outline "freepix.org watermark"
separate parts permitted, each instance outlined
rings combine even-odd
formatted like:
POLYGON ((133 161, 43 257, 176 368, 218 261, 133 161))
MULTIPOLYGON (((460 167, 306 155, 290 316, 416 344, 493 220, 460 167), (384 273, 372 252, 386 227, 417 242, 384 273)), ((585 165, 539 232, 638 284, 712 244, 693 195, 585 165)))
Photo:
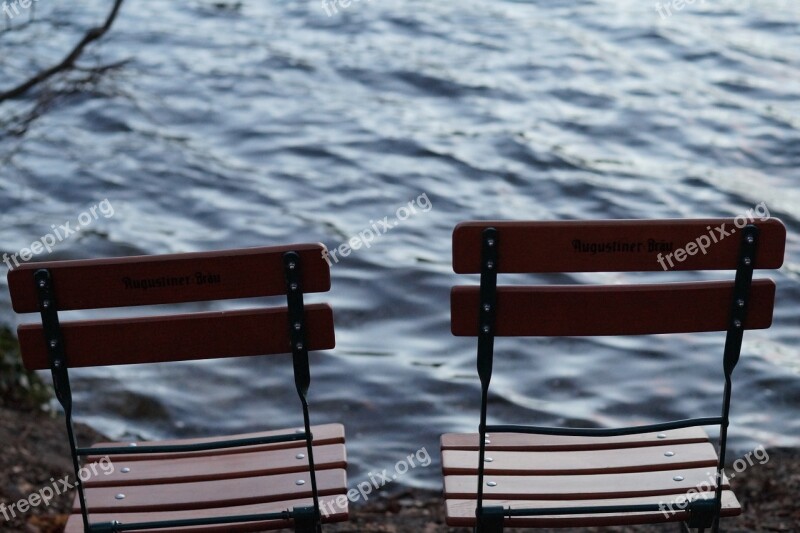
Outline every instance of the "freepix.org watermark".
POLYGON ((355 488, 351 488, 347 493, 322 503, 319 508, 324 517, 346 509, 349 501, 354 503, 362 499, 368 502, 370 493, 381 489, 419 466, 426 468, 433 462, 425 446, 394 464, 394 471, 390 474, 387 468, 378 473, 368 472, 368 479, 357 483, 355 488))
POLYGON ((654 8, 662 20, 667 20, 687 8, 705 6, 717 7, 719 9, 734 7, 741 13, 750 13, 754 10, 760 9, 774 12, 781 10, 793 12, 797 13, 800 12, 800 3, 796 0, 738 0, 734 2, 728 2, 728 6, 723 3, 706 0, 665 0, 656 2, 655 1, 654 8))
MULTIPOLYGON (((716 470, 708 473, 708 479, 697 484, 696 487, 690 489, 684 494, 679 495, 672 501, 668 503, 664 502, 659 503, 659 507, 661 511, 667 519, 678 512, 685 510, 696 497, 713 493, 716 487, 716 470)), ((743 457, 736 460, 732 465, 734 472, 729 473, 722 471, 723 476, 729 479, 735 479, 736 475, 743 472, 755 464, 754 456, 760 466, 769 462, 769 456, 762 444, 753 450, 749 452, 743 457)))
POLYGON ((39 0, 14 0, 10 2, 6 1, 2 1, 2 11, 9 20, 13 20, 17 16, 21 15, 21 10, 29 10, 34 4, 39 2, 39 0))
POLYGON ((58 226, 51 224, 51 232, 32 242, 30 246, 22 249, 18 252, 13 254, 3 253, 3 261, 10 270, 20 266, 20 260, 25 263, 35 256, 46 252, 51 253, 55 245, 64 241, 83 228, 88 227, 102 215, 105 219, 115 215, 114 207, 107 198, 78 215, 76 225, 72 226, 72 220, 58 226))
POLYGON ((677 12, 682 11, 685 7, 694 5, 696 3, 699 5, 704 5, 707 0, 672 0, 663 3, 659 2, 656 2, 655 9, 663 20, 673 16, 673 9, 677 12))
POLYGON ((323 9, 329 17, 330 17, 339 12, 338 8, 347 9, 354 5, 362 2, 366 3, 370 3, 374 0, 321 0, 321 4, 323 9))
MULTIPOLYGON (((70 481, 70 476, 66 476, 60 479, 50 478, 50 484, 9 505, 5 503, 0 503, 0 513, 7 522, 17 517, 17 513, 21 515, 41 505, 47 507, 53 499, 75 488, 75 483, 70 481)), ((105 456, 98 461, 85 465, 78 471, 79 482, 84 483, 90 479, 99 475, 98 470, 105 475, 111 475, 115 469, 109 456, 105 456)))
POLYGON ((770 212, 765 202, 761 202, 752 209, 748 209, 744 215, 737 216, 734 220, 734 227, 728 227, 727 222, 715 227, 707 226, 708 233, 699 236, 694 240, 689 242, 683 247, 666 254, 658 253, 657 261, 665 271, 676 266, 674 260, 679 263, 685 261, 689 256, 693 256, 700 252, 705 256, 711 246, 736 233, 737 229, 741 229, 755 221, 756 217, 762 222, 770 219, 770 212))
POLYGON ((388 215, 377 221, 370 220, 370 226, 356 234, 336 248, 322 251, 322 256, 330 266, 340 261, 340 257, 347 257, 354 251, 363 248, 370 248, 374 242, 406 220, 421 213, 428 213, 433 207, 432 203, 425 192, 414 199, 397 209, 395 213, 395 219, 390 220, 388 215))

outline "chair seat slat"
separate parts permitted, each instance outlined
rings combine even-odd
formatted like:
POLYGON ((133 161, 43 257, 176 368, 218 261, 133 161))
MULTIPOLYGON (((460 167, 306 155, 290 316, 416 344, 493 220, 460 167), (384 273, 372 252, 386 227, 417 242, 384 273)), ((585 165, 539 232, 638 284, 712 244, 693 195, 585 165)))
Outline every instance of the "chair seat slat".
MULTIPOLYGON (((306 445, 305 441, 289 441, 285 442, 242 447, 192 452, 185 452, 139 455, 115 455, 112 461, 150 461, 158 459, 175 459, 187 457, 217 456, 264 450, 293 449, 304 449, 306 445)), ((92 448, 145 446, 156 445, 172 445, 204 443, 211 443, 234 438, 244 438, 281 435, 295 431, 302 431, 302 428, 286 429, 244 434, 232 436, 156 441, 105 442, 94 444, 92 448)), ((334 444, 340 444, 345 442, 345 430, 343 424, 324 424, 311 427, 315 446, 334 444)), ((86 461, 91 462, 99 460, 100 456, 87 456, 86 461)))
MULTIPOLYGON (((511 433, 492 434, 486 449, 492 451, 498 450, 513 451, 566 451, 595 450, 659 446, 667 444, 684 444, 708 442, 708 436, 702 428, 692 427, 659 433, 646 433, 622 436, 589 438, 577 436, 558 436, 511 433)), ((478 434, 449 433, 442 436, 441 445, 443 450, 479 450, 478 434)))
MULTIPOLYGON (((308 471, 304 472, 228 479, 199 482, 171 483, 117 487, 95 487, 86 489, 86 497, 90 508, 95 512, 134 512, 175 511, 250 504, 291 499, 311 497, 311 488, 308 471), (116 499, 117 494, 125 494, 125 499, 116 499)), ((346 491, 346 474, 344 469, 317 470, 317 481, 320 495, 340 494, 346 491)), ((75 506, 72 512, 79 512, 80 508, 75 506)))
MULTIPOLYGON (((213 456, 205 456, 166 460, 126 462, 113 458, 115 470, 107 474, 101 471, 84 481, 86 487, 150 485, 165 483, 175 483, 274 475, 308 471, 308 462, 305 453, 300 453, 295 449, 272 450, 213 456)), ((319 469, 345 468, 347 463, 344 444, 333 444, 322 446, 314 446, 315 466, 319 469)))
MULTIPOLYGON (((128 512, 116 513, 91 513, 90 517, 91 523, 110 522, 116 520, 127 523, 159 521, 188 518, 205 518, 244 515, 263 513, 279 512, 297 507, 312 506, 312 499, 306 498, 237 506, 215 507, 185 511, 155 512, 132 513, 128 512)), ((149 530, 153 533, 196 533, 249 532, 290 528, 292 524, 284 519, 267 522, 238 524, 232 524, 221 526, 199 526, 188 528, 172 528, 149 530)), ((328 512, 323 512, 322 521, 326 523, 346 521, 349 513, 348 500, 339 498, 338 503, 336 495, 320 497, 320 507, 328 512)), ((71 515, 64 533, 83 533, 83 526, 80 515, 71 515)))
MULTIPOLYGON (((522 517, 506 518, 505 525, 509 527, 579 527, 629 525, 684 521, 688 519, 688 512, 677 505, 673 505, 674 513, 666 506, 664 512, 601 514, 567 516, 563 515, 552 515, 536 517, 522 517)), ((449 526, 458 527, 471 527, 475 525, 475 515, 476 501, 472 499, 452 499, 447 501, 446 510, 446 521, 449 526)), ((574 506, 577 502, 542 499, 520 500, 507 500, 491 498, 483 503, 488 506, 500 506, 521 509, 532 509, 566 507, 574 506)), ((583 500, 579 502, 581 506, 625 505, 634 504, 672 504, 680 494, 674 494, 669 496, 655 496, 631 498, 614 498, 583 500)), ((726 489, 722 494, 722 505, 721 516, 726 517, 741 515, 741 507, 732 491, 726 489)), ((689 500, 713 498, 713 492, 704 492, 686 496, 689 500)))
MULTIPOLYGON (((656 471, 680 468, 715 467, 717 462, 717 456, 712 444, 707 443, 675 444, 627 449, 555 452, 491 451, 491 461, 484 465, 486 475, 566 475, 656 471)), ((455 474, 469 475, 477 474, 478 451, 444 450, 442 454, 443 470, 446 475, 455 474)))
MULTIPOLYGON (((485 498, 518 499, 576 500, 622 497, 631 498, 684 493, 688 490, 700 486, 715 486, 714 479, 715 469, 709 467, 628 473, 571 475, 486 475, 485 498), (676 476, 683 479, 676 481, 676 476), (487 485, 492 482, 496 485, 487 485)), ((474 498, 477 490, 477 475, 445 475, 445 494, 448 499, 474 498)), ((728 488, 728 480, 724 479, 723 487, 728 488)))

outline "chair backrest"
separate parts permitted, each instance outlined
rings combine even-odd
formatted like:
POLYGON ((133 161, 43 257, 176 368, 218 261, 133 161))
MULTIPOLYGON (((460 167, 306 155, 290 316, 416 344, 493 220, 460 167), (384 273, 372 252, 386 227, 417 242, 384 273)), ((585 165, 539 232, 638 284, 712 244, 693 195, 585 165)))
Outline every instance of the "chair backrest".
MULTIPOLYGON (((453 237, 453 265, 456 273, 481 273, 485 268, 481 263, 487 227, 495 229, 494 273, 651 272, 669 270, 736 270, 740 266, 742 239, 736 237, 742 230, 733 219, 705 219, 701 220, 631 220, 540 222, 468 222, 457 225, 453 237)), ((730 324, 731 304, 735 281, 726 281, 625 285, 515 286, 497 287, 494 336, 629 335, 727 330, 730 324)), ((783 262, 786 229, 778 219, 754 223, 758 235, 750 265, 758 270, 779 268, 783 262)), ((452 333, 458 336, 479 336, 480 290, 479 286, 456 286, 451 293, 452 333)), ((771 323, 776 285, 769 279, 752 282, 744 329, 768 328, 771 323)))
MULTIPOLYGON (((330 287, 329 267, 322 255, 323 245, 304 244, 293 246, 269 247, 226 251, 35 263, 26 264, 9 272, 8 279, 14 311, 21 313, 41 312, 36 273, 48 271, 53 295, 48 305, 56 311, 81 310, 287 295, 285 253, 297 253, 301 292, 309 293, 329 291, 330 287)), ((276 307, 228 311, 64 322, 60 323, 67 367, 82 367, 290 353, 291 349, 288 307, 276 307)), ((326 303, 305 306, 305 334, 309 351, 331 349, 335 345, 332 312, 326 303)), ((18 329, 22 358, 27 368, 35 370, 50 368, 44 323, 23 324, 18 329)))

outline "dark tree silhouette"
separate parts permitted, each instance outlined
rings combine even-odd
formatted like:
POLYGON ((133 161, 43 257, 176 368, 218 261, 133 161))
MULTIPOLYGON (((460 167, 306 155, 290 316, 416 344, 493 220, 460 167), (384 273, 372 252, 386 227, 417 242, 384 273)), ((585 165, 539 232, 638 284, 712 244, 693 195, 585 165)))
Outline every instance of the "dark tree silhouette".
POLYGON ((45 70, 41 71, 21 84, 9 90, 0 93, 0 102, 17 98, 23 95, 32 88, 47 80, 59 72, 76 68, 76 62, 82 54, 85 48, 91 43, 101 38, 109 31, 115 20, 124 0, 115 0, 112 8, 103 25, 89 29, 81 40, 61 62, 45 70))

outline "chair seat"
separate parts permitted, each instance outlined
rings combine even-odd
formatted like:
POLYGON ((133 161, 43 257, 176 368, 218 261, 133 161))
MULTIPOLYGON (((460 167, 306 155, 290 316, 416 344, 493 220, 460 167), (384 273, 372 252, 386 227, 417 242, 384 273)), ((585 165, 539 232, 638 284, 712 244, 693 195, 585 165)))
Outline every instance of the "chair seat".
MULTIPOLYGON (((484 487, 484 506, 502 506, 506 508, 533 509, 650 504, 664 504, 665 512, 607 513, 505 518, 508 527, 582 527, 672 522, 688 520, 685 499, 714 498, 717 453, 702 428, 689 428, 658 433, 651 433, 614 437, 549 436, 507 433, 487 435, 484 487)), ((475 525, 478 473, 478 434, 447 434, 442 436, 442 457, 445 487, 447 525, 469 527, 475 525)), ((722 516, 734 516, 742 513, 739 504, 724 478, 722 516)))
MULTIPOLYGON (((248 515, 279 512, 313 505, 308 463, 304 440, 215 450, 166 454, 116 455, 110 457, 114 468, 96 468, 96 473, 84 483, 91 524, 116 521, 126 524, 144 522, 248 515)), ((323 522, 345 521, 348 515, 344 429, 339 423, 312 427, 317 483, 323 522)), ((293 527, 290 519, 213 526, 209 525, 155 530, 204 532, 219 531, 260 531, 293 527)), ((93 447, 110 447, 138 445, 189 444, 261 436, 295 433, 294 429, 218 438, 175 441, 97 444, 93 447)), ((79 502, 76 498, 65 532, 82 532, 83 528, 79 502)), ((100 458, 88 457, 87 464, 100 458)))

